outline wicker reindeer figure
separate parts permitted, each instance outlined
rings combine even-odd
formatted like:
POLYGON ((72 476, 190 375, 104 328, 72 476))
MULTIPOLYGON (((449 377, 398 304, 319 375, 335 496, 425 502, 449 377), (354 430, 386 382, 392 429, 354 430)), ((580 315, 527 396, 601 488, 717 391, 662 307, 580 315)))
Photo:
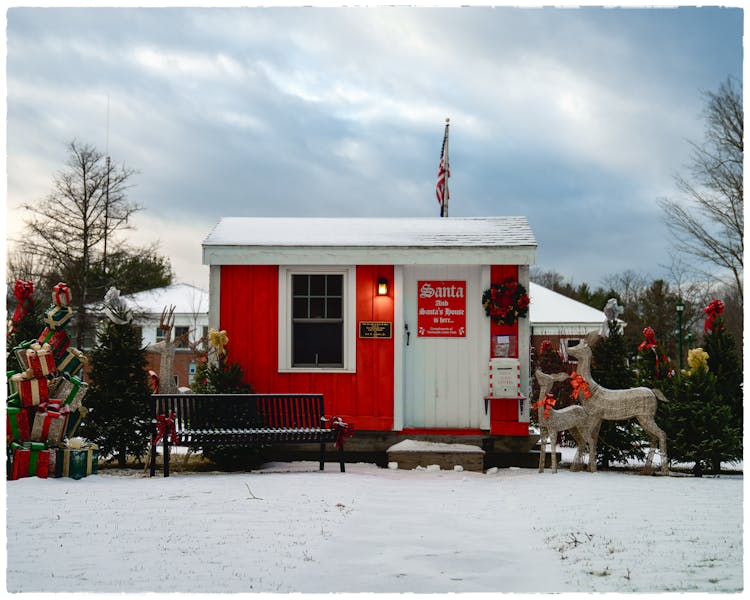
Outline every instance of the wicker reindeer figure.
POLYGON ((164 340, 151 345, 147 348, 161 355, 159 374, 159 393, 166 394, 172 394, 178 392, 177 386, 174 381, 173 374, 173 367, 176 345, 185 341, 186 335, 172 341, 172 331, 174 324, 174 316, 175 306, 165 307, 162 312, 159 327, 164 333, 164 340))
POLYGON ((651 444, 644 469, 646 473, 653 473, 652 463, 657 442, 660 450, 662 474, 668 474, 667 440, 665 432, 656 424, 655 417, 658 401, 667 401, 660 390, 643 387, 616 390, 612 390, 602 387, 593 380, 590 369, 592 357, 591 347, 600 337, 596 332, 589 335, 577 345, 567 349, 567 353, 578 360, 576 371, 588 384, 589 396, 583 398, 583 404, 589 416, 589 425, 593 440, 597 443, 602 420, 623 420, 635 417, 651 440, 651 444))
POLYGON ((580 470, 582 463, 582 454, 587 444, 589 449, 589 470, 594 472, 596 468, 594 445, 588 425, 588 414, 582 406, 576 405, 557 410, 550 408, 554 403, 554 399, 549 393, 554 383, 568 379, 568 374, 564 372, 553 374, 547 374, 538 369, 534 373, 539 385, 539 397, 534 406, 538 408, 538 419, 541 433, 540 442, 541 446, 540 453, 539 472, 543 473, 546 457, 546 446, 545 437, 549 437, 551 449, 551 464, 553 473, 557 472, 556 444, 558 432, 569 430, 576 441, 577 449, 572 470, 580 470))

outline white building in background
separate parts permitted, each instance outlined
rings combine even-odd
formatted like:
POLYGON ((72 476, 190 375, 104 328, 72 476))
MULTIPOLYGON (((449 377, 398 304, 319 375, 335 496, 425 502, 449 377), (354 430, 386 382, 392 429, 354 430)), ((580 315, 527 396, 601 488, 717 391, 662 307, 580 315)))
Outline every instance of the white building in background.
POLYGON ((553 343, 553 347, 559 348, 563 356, 567 361, 567 348, 576 344, 589 333, 599 331, 606 320, 604 312, 537 284, 530 282, 529 293, 531 300, 529 315, 532 345, 538 351, 542 341, 548 339, 553 343))
POLYGON ((121 297, 136 316, 135 322, 141 328, 143 345, 146 346, 164 340, 164 332, 159 328, 162 312, 167 307, 174 306, 174 326, 172 334, 173 340, 185 333, 189 333, 190 342, 195 342, 208 333, 208 292, 192 285, 183 283, 178 283, 165 287, 148 290, 121 297))

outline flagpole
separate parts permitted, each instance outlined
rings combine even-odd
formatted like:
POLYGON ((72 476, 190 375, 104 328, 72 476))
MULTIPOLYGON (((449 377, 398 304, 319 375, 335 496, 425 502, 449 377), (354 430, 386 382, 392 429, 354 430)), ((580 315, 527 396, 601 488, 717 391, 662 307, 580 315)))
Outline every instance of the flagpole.
POLYGON ((449 141, 449 125, 450 119, 446 117, 445 140, 445 167, 446 175, 445 173, 444 193, 442 217, 449 217, 448 207, 449 197, 448 182, 450 170, 449 163, 449 155, 448 151, 449 141))

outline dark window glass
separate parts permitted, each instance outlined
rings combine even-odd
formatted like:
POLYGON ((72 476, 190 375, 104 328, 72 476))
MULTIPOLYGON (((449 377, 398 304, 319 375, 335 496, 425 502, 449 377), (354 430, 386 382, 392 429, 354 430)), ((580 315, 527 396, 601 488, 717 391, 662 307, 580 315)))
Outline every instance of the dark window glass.
POLYGON ((343 275, 307 274, 293 274, 292 281, 292 365, 298 367, 343 367, 344 328, 342 307, 343 303, 343 275))

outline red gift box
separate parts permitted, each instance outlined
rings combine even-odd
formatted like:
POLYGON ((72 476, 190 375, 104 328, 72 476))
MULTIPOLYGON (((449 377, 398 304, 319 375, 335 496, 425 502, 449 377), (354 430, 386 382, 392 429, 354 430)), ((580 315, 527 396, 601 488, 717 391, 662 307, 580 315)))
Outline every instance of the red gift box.
POLYGON ((55 360, 60 360, 64 355, 70 344, 70 339, 67 333, 63 330, 55 330, 45 326, 37 341, 41 344, 47 343, 51 348, 55 360))
POLYGON ((30 370, 23 373, 15 374, 11 377, 12 386, 14 385, 20 396, 21 402, 23 406, 36 406, 49 400, 49 391, 48 380, 45 378, 38 378, 34 377, 30 370))
POLYGON ((6 407, 6 416, 7 432, 6 436, 8 444, 12 441, 26 441, 30 440, 30 431, 28 409, 24 408, 14 407, 6 407))
POLYGON ((55 359, 51 350, 51 346, 47 343, 42 344, 34 343, 26 352, 28 368, 32 370, 35 377, 42 377, 54 373, 56 370, 55 359))
POLYGON ((70 409, 66 406, 62 406, 59 400, 42 404, 38 407, 39 411, 35 414, 33 425, 31 431, 31 440, 38 442, 46 442, 49 444, 60 444, 65 436, 70 409))
POLYGON ((36 476, 42 478, 48 478, 49 468, 50 451, 46 449, 44 443, 27 442, 22 445, 13 442, 11 446, 13 453, 11 472, 10 479, 15 480, 26 477, 36 476))
POLYGON ((55 305, 60 306, 68 306, 71 301, 71 292, 67 284, 62 281, 53 287, 52 299, 55 305))

